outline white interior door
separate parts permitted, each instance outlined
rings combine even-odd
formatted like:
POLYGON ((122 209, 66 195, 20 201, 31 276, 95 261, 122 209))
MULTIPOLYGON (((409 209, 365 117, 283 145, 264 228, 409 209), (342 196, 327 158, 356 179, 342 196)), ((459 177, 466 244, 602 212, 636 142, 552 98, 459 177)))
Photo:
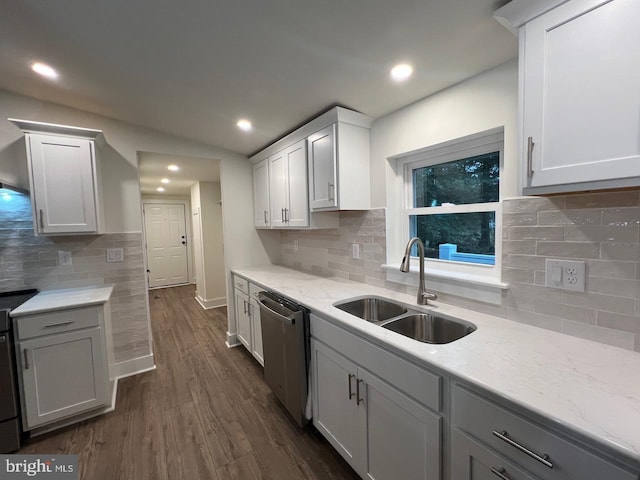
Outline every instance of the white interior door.
POLYGON ((188 283, 187 244, 185 225, 185 208, 183 204, 166 204, 146 203, 144 207, 144 215, 149 276, 149 287, 171 286, 188 283))

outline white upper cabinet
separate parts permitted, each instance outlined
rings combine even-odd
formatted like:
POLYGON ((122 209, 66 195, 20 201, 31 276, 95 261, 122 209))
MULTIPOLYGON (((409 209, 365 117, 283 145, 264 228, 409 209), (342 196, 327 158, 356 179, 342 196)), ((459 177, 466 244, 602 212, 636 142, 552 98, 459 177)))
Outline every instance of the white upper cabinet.
POLYGON ((336 210, 361 210, 370 208, 370 158, 369 131, 372 120, 361 114, 336 106, 255 155, 250 159, 254 164, 254 184, 255 226, 259 228, 291 228, 295 229, 324 228, 337 228, 339 220, 336 210), (268 191, 264 190, 264 184, 268 184, 268 191), (269 168, 264 168, 265 161, 269 168))
POLYGON ((269 227, 270 223, 270 214, 271 216, 269 193, 269 166, 268 159, 266 159, 254 165, 253 170, 254 194, 254 223, 257 228, 269 227))
POLYGON ((520 45, 520 95, 522 179, 524 193, 553 193, 640 185, 640 11, 640 3, 636 0, 578 0, 537 2, 537 8, 528 1, 515 0, 495 13, 497 19, 519 29, 520 45))
POLYGON ((95 138, 100 131, 13 120, 25 133, 34 223, 36 234, 49 235, 58 235, 82 233, 97 234, 102 233, 103 227, 101 206, 99 166, 96 154, 95 138), (54 133, 42 133, 49 131, 54 133))
POLYGON ((310 203, 311 211, 346 210, 365 210, 370 208, 370 138, 369 127, 339 121, 318 131, 308 137, 308 148, 310 203))

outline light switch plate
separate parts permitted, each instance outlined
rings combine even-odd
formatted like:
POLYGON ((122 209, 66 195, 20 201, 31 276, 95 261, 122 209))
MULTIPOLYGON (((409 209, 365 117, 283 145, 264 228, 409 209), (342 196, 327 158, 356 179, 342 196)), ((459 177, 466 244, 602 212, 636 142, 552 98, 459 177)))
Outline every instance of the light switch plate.
POLYGON ((545 266, 545 284, 547 287, 568 290, 585 292, 586 268, 585 261, 546 259, 545 266))
POLYGON ((123 262, 124 258, 123 253, 123 248, 109 248, 111 249, 107 249, 106 258, 107 263, 123 262))
POLYGON ((355 259, 360 259, 360 245, 356 243, 355 243, 353 244, 352 245, 352 258, 355 259))
POLYGON ((71 252, 65 251, 58 251, 58 265, 61 266, 68 266, 72 265, 72 257, 71 252))

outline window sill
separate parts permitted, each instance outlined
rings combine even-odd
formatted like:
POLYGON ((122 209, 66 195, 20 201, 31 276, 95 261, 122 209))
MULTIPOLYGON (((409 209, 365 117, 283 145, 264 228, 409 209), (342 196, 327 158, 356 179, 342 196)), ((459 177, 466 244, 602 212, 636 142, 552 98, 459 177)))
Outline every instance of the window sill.
MULTIPOLYGON (((458 272, 448 272, 440 270, 425 268, 425 285, 427 289, 480 301, 497 305, 501 304, 503 291, 507 290, 509 285, 496 279, 485 276, 458 272)), ((419 267, 411 266, 409 275, 399 271, 400 264, 383 264, 382 268, 386 273, 387 280, 392 282, 417 286, 419 281, 419 267)))

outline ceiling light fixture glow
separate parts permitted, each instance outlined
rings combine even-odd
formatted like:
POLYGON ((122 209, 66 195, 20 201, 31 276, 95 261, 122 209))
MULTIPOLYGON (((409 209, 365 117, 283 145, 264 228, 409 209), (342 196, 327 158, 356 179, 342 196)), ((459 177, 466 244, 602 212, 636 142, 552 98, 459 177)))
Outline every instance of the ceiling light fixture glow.
POLYGON ((242 119, 237 122, 238 129, 239 128, 243 131, 247 132, 252 130, 252 126, 251 122, 245 119, 242 119))
POLYGON ((398 64, 391 69, 390 74, 392 79, 397 82, 401 82, 405 81, 412 75, 413 71, 413 67, 408 64, 398 64))
POLYGON ((167 167, 169 171, 174 171, 174 172, 179 170, 179 167, 177 165, 173 165, 173 164, 167 167))
POLYGON ((36 62, 31 65, 32 70, 40 75, 49 79, 53 80, 57 79, 59 75, 58 75, 57 71, 50 66, 44 63, 36 62))
POLYGON ((158 187, 156 190, 159 192, 163 192, 166 190, 162 187, 158 187))
POLYGON ((162 178, 161 181, 161 183, 166 184, 170 183, 170 180, 167 178, 162 178))

